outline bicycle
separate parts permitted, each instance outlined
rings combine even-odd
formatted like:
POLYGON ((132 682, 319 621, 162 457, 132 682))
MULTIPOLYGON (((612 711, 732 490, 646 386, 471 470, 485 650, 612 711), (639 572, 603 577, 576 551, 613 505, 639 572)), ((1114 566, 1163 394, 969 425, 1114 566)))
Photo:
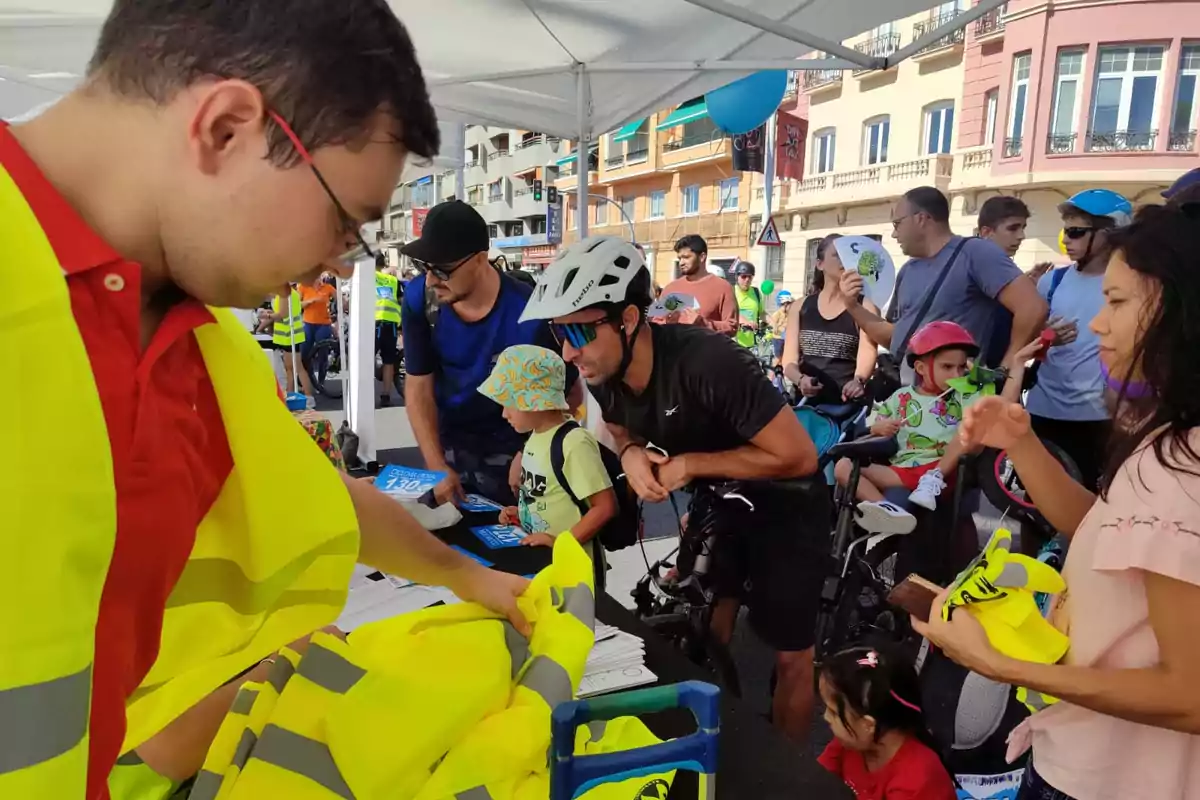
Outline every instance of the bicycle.
POLYGON ((789 403, 794 402, 794 388, 784 376, 782 366, 776 364, 772 335, 748 325, 740 325, 740 331, 754 334, 754 344, 748 348, 755 356, 768 379, 777 390, 788 399, 789 403))

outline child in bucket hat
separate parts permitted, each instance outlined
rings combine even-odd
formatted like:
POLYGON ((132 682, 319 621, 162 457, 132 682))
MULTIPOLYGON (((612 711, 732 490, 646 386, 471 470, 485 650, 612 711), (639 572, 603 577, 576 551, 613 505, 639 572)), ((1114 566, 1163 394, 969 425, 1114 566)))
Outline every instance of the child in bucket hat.
POLYGON ((535 345, 514 345, 502 351, 488 378, 477 390, 503 407, 503 416, 518 433, 529 433, 521 458, 521 482, 517 506, 503 509, 499 523, 519 526, 527 532, 522 545, 549 546, 560 533, 570 532, 594 558, 591 540, 617 512, 617 500, 594 437, 567 417, 569 407, 565 397, 566 364, 555 352, 535 345), (556 438, 561 442, 562 462, 558 471, 551 460, 556 438), (560 472, 570 489, 563 486, 556 472, 560 472))

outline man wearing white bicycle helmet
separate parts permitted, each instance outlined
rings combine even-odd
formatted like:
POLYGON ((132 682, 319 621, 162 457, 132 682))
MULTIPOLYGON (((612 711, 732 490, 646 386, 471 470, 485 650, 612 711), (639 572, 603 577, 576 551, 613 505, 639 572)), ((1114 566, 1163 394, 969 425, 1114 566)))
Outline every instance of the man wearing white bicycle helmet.
POLYGON ((1085 486, 1095 490, 1105 459, 1110 424, 1100 363, 1099 340, 1088 324, 1104 306, 1103 282, 1110 254, 1108 233, 1131 223, 1133 206, 1124 196, 1106 189, 1090 189, 1077 193, 1059 206, 1066 250, 1075 263, 1051 270, 1040 279, 1037 289, 1050 306, 1050 324, 1058 336, 1037 372, 1037 380, 1025 401, 1037 434, 1061 447, 1079 467, 1085 486))
MULTIPOLYGON (((713 505, 717 533, 709 569, 717 599, 712 626, 717 639, 729 643, 741 601, 748 602, 752 627, 777 653, 778 682, 773 703, 773 719, 791 738, 802 739, 808 731, 812 708, 814 630, 826 555, 829 513, 824 487, 793 480, 812 475, 818 466, 815 446, 780 393, 768 382, 753 354, 725 335, 693 325, 647 325, 646 310, 651 302, 651 277, 637 248, 613 236, 594 236, 567 247, 542 275, 521 320, 549 319, 565 360, 577 367, 599 403, 631 486, 644 501, 664 501, 672 491, 728 480, 739 481, 738 491, 748 501, 713 505)), ((711 493, 699 490, 693 501, 692 521, 700 497, 711 493)))

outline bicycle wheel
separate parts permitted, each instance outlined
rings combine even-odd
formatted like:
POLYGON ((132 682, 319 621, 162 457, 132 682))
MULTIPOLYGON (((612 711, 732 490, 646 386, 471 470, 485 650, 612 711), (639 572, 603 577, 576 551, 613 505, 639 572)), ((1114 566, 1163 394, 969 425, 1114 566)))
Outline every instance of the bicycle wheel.
MULTIPOLYGON (((1026 490, 1005 451, 987 448, 979 456, 976 463, 976 478, 985 496, 999 511, 1020 521, 1044 528, 1050 526, 1045 518, 1037 509, 1036 505, 1028 498, 1026 490)), ((1083 482, 1080 471, 1068 454, 1052 442, 1042 439, 1042 444, 1047 450, 1064 468, 1074 481, 1083 482)))

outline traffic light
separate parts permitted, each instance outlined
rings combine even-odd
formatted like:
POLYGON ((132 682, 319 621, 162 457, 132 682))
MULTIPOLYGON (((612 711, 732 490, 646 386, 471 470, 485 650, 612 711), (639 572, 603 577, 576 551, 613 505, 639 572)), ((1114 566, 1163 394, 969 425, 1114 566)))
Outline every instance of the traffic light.
POLYGON ((535 202, 541 202, 543 195, 543 182, 539 179, 535 179, 533 182, 533 198, 535 202))
POLYGON ((551 205, 556 205, 559 200, 557 187, 553 186, 549 186, 547 189, 547 202, 551 205))

